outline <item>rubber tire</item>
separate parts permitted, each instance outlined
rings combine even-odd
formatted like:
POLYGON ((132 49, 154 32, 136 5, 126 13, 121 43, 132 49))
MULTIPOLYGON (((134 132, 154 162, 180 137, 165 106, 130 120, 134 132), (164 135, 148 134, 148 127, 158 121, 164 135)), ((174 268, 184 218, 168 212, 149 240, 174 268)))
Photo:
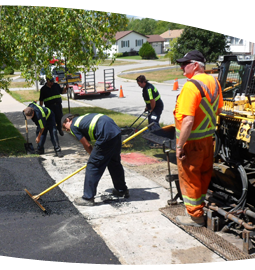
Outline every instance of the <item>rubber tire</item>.
POLYGON ((75 94, 73 90, 71 90, 70 95, 70 97, 74 100, 78 99, 77 98, 77 94, 75 94))

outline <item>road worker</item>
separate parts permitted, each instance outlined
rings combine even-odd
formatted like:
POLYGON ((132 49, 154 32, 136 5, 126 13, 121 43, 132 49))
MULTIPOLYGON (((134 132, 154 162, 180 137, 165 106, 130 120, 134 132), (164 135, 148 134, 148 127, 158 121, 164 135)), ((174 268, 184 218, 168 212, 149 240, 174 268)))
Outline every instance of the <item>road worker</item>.
POLYGON ((44 86, 40 89, 40 96, 39 98, 40 106, 43 106, 43 104, 52 111, 54 112, 57 126, 57 130, 62 137, 64 134, 61 125, 61 119, 63 115, 62 108, 62 101, 61 94, 63 94, 67 92, 68 86, 63 88, 57 83, 54 82, 54 78, 50 79, 51 78, 46 78, 46 82, 44 86))
POLYGON ((124 170, 122 165, 120 156, 122 144, 121 139, 121 130, 112 119, 105 115, 95 113, 91 113, 80 116, 69 114, 64 115, 62 118, 61 123, 64 130, 69 131, 80 141, 84 148, 90 155, 87 164, 84 185, 84 189, 83 196, 74 200, 75 205, 87 206, 91 206, 95 205, 94 198, 96 194, 98 183, 106 168, 107 167, 111 176, 114 188, 111 195, 127 198, 129 197, 129 191, 126 185, 125 180, 124 170), (95 140, 96 141, 93 148, 90 142, 95 140))
POLYGON ((149 124, 153 122, 156 123, 149 129, 159 129, 160 127, 159 123, 160 117, 164 108, 164 105, 159 93, 156 87, 150 83, 148 81, 144 75, 139 75, 136 79, 138 85, 142 88, 143 88, 142 94, 146 105, 145 107, 145 111, 147 111, 151 114, 148 116, 148 120, 149 124))
POLYGON ((37 148, 35 152, 40 155, 45 153, 44 152, 44 145, 46 140, 47 134, 48 130, 49 131, 51 139, 54 149, 55 152, 58 157, 63 157, 59 143, 56 126, 55 121, 55 117, 54 112, 53 112, 48 108, 39 106, 36 102, 32 102, 34 103, 30 103, 26 109, 24 109, 24 113, 27 119, 30 119, 36 124, 37 128, 36 133, 37 139, 36 137, 37 148))
POLYGON ((223 105, 223 101, 221 87, 217 79, 212 76, 205 73, 205 68, 206 60, 201 52, 195 50, 186 53, 184 57, 176 60, 180 64, 183 71, 188 80, 184 85, 179 96, 177 98, 176 104, 174 112, 176 131, 176 154, 180 185, 183 199, 186 207, 185 216, 177 216, 176 220, 178 224, 195 226, 199 227, 204 225, 204 218, 203 214, 204 201, 211 178, 213 167, 213 136, 216 124, 216 115, 220 113, 223 105))

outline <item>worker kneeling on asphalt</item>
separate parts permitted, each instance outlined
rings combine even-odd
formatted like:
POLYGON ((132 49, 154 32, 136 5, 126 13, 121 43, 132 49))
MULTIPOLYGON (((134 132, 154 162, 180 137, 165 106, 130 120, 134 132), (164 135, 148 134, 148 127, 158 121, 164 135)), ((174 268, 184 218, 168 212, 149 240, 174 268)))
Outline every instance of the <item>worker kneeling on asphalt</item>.
POLYGON ((129 198, 129 191, 126 185, 125 180, 124 170, 122 165, 120 156, 122 144, 121 139, 121 131, 112 119, 107 116, 102 114, 91 113, 80 116, 69 114, 63 115, 61 122, 63 129, 70 132, 80 141, 84 148, 90 155, 87 163, 84 186, 84 192, 82 198, 77 198, 73 201, 76 205, 87 206, 93 206, 98 184, 107 166, 111 176, 114 188, 112 194, 115 196, 129 198), (89 141, 95 140, 97 140, 93 148, 89 141))
POLYGON ((40 155, 45 153, 44 152, 44 145, 46 140, 47 134, 48 130, 49 131, 52 143, 57 156, 59 157, 63 157, 59 143, 56 126, 54 113, 48 108, 39 106, 36 102, 32 102, 34 103, 29 104, 27 108, 25 110, 24 108, 24 113, 27 119, 30 119, 36 124, 37 128, 36 133, 37 139, 36 137, 37 148, 36 153, 40 155))

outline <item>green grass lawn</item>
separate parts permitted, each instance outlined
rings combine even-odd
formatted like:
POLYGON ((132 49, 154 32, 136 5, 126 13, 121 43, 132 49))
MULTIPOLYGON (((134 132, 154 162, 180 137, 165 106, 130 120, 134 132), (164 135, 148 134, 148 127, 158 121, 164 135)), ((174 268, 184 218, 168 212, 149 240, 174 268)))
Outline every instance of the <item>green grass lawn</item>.
MULTIPOLYGON (((88 113, 101 113, 106 115, 113 119, 118 126, 123 129, 130 127, 137 118, 137 117, 130 115, 101 108, 99 107, 78 107, 74 108, 71 108, 71 113, 73 114, 77 114, 82 115, 88 113)), ((148 141, 142 138, 142 134, 140 134, 133 139, 128 142, 123 146, 122 151, 124 153, 136 152, 140 152, 146 155, 153 157, 157 157, 164 153, 162 149, 150 149, 148 145, 148 141)), ((139 130, 147 126, 149 121, 145 120, 139 128, 139 130)), ((145 118, 141 117, 133 126, 135 129, 139 124, 139 123, 145 118)), ((63 110, 63 114, 68 113, 68 108, 64 108, 63 110)))
MULTIPOLYGON (((183 74, 183 72, 179 66, 178 65, 174 68, 169 69, 154 71, 150 71, 145 73, 146 79, 157 82, 162 82, 170 80, 186 78, 183 74)), ((138 73, 124 74, 119 74, 118 76, 125 79, 134 80, 140 75, 143 73, 141 72, 136 72, 138 73)), ((210 70, 215 67, 217 67, 216 64, 209 64, 207 65, 206 66, 206 70, 210 70)), ((166 64, 166 65, 155 66, 149 67, 150 68, 171 66, 166 64)), ((137 70, 136 68, 134 69, 123 71, 124 72, 129 71, 133 71, 137 70)), ((143 70, 142 66, 139 70, 143 70)), ((147 67, 143 69, 149 69, 147 67)))
POLYGON ((0 156, 21 156, 25 155, 25 151, 24 144, 26 142, 24 138, 20 133, 13 125, 4 114, 0 113, 0 120, 1 124, 0 135, 0 156))
POLYGON ((35 90, 20 90, 18 91, 10 91, 9 94, 18 101, 24 103, 22 102, 27 102, 38 101, 39 99, 40 92, 35 90))
POLYGON ((183 76, 183 71, 177 68, 173 68, 175 69, 169 69, 157 71, 150 71, 145 73, 141 72, 134 73, 128 74, 123 74, 117 75, 120 77, 125 79, 134 80, 140 75, 143 74, 145 75, 147 80, 151 81, 160 82, 177 79, 185 78, 187 77, 183 76))
MULTIPOLYGON (((0 113, 0 119, 2 126, 0 132, 0 156, 29 156, 25 154, 24 144, 26 141, 20 133, 13 125, 4 114, 0 113), (16 136, 18 138, 11 138, 16 136), (4 140, 7 138, 9 140, 4 140)), ((130 115, 105 109, 98 107, 80 107, 76 108, 71 108, 71 114, 77 114, 82 115, 88 113, 102 113, 112 118, 115 122, 121 129, 125 129, 131 126, 133 122, 137 119, 137 117, 130 115)), ((146 155, 153 157, 164 158, 163 149, 149 149, 148 141, 142 138, 142 133, 125 144, 122 149, 122 153, 140 152, 146 155)), ((30 101, 34 99, 34 93, 30 91, 27 91, 26 95, 22 98, 23 102, 30 101)), ((149 121, 145 120, 139 128, 139 130, 147 126, 149 121)), ((135 129, 144 118, 142 116, 133 126, 135 129)), ((68 108, 63 108, 63 114, 68 113, 68 108)), ((24 91, 11 91, 14 92, 19 92, 19 94, 24 91)), ((19 95, 14 95, 13 94, 14 98, 19 97, 19 95)))

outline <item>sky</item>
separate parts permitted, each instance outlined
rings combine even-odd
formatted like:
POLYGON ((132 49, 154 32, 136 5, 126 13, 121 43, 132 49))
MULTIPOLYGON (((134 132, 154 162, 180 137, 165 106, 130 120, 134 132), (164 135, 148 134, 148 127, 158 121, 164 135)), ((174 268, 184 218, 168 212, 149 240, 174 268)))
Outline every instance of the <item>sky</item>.
MULTIPOLYGON (((124 7, 128 8, 128 12, 127 17, 129 18, 142 19, 150 15, 156 20, 158 20, 161 15, 166 15, 167 13, 169 17, 180 17, 182 12, 183 12, 189 9, 195 5, 186 5, 183 1, 182 4, 176 5, 158 5, 152 6, 151 4, 150 11, 144 13, 144 6, 142 5, 124 5, 124 7)), ((233 5, 235 11, 240 11, 238 10, 243 9, 248 5, 234 5, 234 1, 231 1, 231 3, 225 3, 228 5, 233 5)), ((215 3, 213 4, 219 4, 217 3, 213 2, 215 3)), ((197 3, 200 4, 202 3, 197 3)))

